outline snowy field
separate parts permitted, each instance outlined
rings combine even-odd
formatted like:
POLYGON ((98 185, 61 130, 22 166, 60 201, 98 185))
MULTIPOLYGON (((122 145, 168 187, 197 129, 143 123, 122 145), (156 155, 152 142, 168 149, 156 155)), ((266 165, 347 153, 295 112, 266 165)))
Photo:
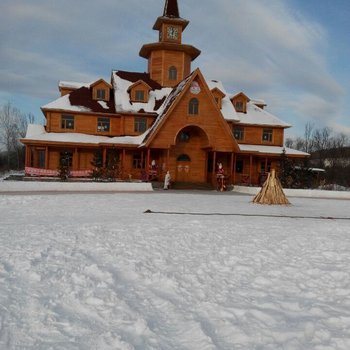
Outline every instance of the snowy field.
POLYGON ((159 191, 151 193, 0 195, 0 350, 89 350, 172 349, 279 350, 350 350, 350 219, 350 201, 291 198, 292 207, 275 207, 252 205, 250 196, 211 192, 193 193, 159 191), (154 211, 204 214, 196 215, 142 213, 148 209, 154 211), (204 215, 213 213, 242 215, 204 215))

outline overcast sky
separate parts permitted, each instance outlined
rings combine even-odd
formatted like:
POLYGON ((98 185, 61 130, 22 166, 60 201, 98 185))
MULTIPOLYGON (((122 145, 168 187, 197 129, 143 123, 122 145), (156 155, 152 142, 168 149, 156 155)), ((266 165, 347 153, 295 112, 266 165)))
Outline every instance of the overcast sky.
MULTIPOLYGON (((311 121, 316 127, 331 126, 335 131, 344 132, 350 136, 350 108, 348 104, 350 97, 350 0, 178 0, 181 16, 191 21, 184 34, 183 42, 196 46, 203 53, 192 63, 192 69, 199 67, 208 79, 222 80, 229 93, 244 91, 249 97, 266 99, 268 110, 295 127, 288 130, 288 136, 302 135, 305 123, 311 121)), ((155 19, 163 13, 164 0, 98 0, 0 0, 0 103, 10 101, 25 112, 33 112, 40 120, 41 116, 40 106, 46 104, 59 96, 57 85, 59 80, 89 82, 102 77, 109 81, 111 69, 117 69, 143 72, 147 70, 147 62, 138 56, 141 45, 159 40, 156 32, 152 30, 155 19)))

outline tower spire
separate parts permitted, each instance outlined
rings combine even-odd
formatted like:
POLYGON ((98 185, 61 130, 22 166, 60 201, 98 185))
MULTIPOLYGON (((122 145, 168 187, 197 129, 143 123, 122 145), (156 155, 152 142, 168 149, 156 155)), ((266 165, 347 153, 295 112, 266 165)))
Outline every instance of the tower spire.
POLYGON ((164 10, 163 16, 165 17, 174 18, 180 18, 178 4, 177 0, 166 0, 164 10))

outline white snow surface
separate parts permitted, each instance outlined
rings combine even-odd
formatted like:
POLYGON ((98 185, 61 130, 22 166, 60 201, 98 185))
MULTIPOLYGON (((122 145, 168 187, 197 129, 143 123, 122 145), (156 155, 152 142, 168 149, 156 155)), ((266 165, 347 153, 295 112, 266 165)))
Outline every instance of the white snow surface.
POLYGON ((91 144, 121 144, 136 145, 140 145, 149 131, 149 130, 142 134, 138 136, 115 136, 117 137, 100 136, 78 133, 60 133, 46 132, 44 126, 40 125, 29 124, 27 130, 25 139, 34 141, 62 143, 75 143, 82 144, 80 143, 91 144))
POLYGON ((247 113, 237 113, 240 120, 240 123, 244 124, 255 125, 278 126, 282 127, 287 128, 291 127, 293 125, 284 122, 275 116, 265 110, 258 107, 254 104, 255 103, 251 101, 247 103, 247 113))
POLYGON ((80 112, 91 112, 91 109, 87 107, 81 106, 76 106, 71 104, 69 98, 70 94, 67 94, 41 107, 43 109, 51 109, 67 111, 80 112))
POLYGON ((286 147, 274 146, 260 145, 240 144, 239 145, 241 151, 252 152, 257 152, 265 154, 277 154, 281 155, 285 149, 286 154, 287 155, 293 155, 306 156, 310 155, 308 153, 293 149, 286 147))
POLYGON ((225 349, 350 350, 350 248, 349 221, 335 218, 350 216, 350 201, 301 199, 293 198, 291 206, 264 206, 251 204, 252 197, 212 192, 204 193, 158 192, 143 194, 100 194, 4 195, 0 197, 0 350, 56 350, 117 349, 122 350, 225 349), (333 220, 278 218, 251 216, 246 215, 333 216, 333 220), (147 209, 170 212, 199 213, 204 215, 142 214, 147 209), (243 214, 239 216, 209 215, 213 213, 243 214))

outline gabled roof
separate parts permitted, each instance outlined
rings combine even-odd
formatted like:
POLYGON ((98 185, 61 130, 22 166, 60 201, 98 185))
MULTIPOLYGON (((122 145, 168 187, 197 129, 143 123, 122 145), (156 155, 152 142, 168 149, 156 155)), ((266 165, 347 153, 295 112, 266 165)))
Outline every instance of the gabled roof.
POLYGON ((242 92, 240 92, 231 97, 231 101, 236 98, 240 96, 243 97, 248 101, 250 101, 250 99, 247 95, 242 92))
POLYGON ((225 97, 226 95, 224 92, 217 87, 216 87, 212 89, 211 88, 212 93, 216 93, 217 92, 220 96, 225 97))
POLYGON ((94 82, 89 86, 92 87, 93 87, 99 84, 99 83, 103 83, 111 89, 112 87, 112 85, 107 82, 103 79, 102 78, 94 82))
POLYGON ((131 85, 130 86, 127 91, 128 91, 128 92, 134 88, 139 85, 142 85, 146 87, 148 91, 153 89, 152 88, 152 87, 142 80, 138 80, 138 81, 131 85))
MULTIPOLYGON (((167 118, 170 113, 174 109, 185 93, 189 88, 190 85, 194 80, 199 78, 203 83, 208 94, 210 94, 210 88, 206 82, 199 69, 194 70, 189 76, 182 81, 175 87, 169 95, 160 109, 158 117, 150 129, 144 140, 143 145, 149 145, 152 141, 156 135, 158 131, 165 122, 167 118)), ((237 143, 231 134, 231 131, 228 125, 222 117, 220 120, 222 124, 222 131, 227 133, 232 141, 232 143, 237 149, 238 147, 237 143)), ((213 104, 218 111, 221 115, 223 117, 222 113, 213 100, 213 104)))

